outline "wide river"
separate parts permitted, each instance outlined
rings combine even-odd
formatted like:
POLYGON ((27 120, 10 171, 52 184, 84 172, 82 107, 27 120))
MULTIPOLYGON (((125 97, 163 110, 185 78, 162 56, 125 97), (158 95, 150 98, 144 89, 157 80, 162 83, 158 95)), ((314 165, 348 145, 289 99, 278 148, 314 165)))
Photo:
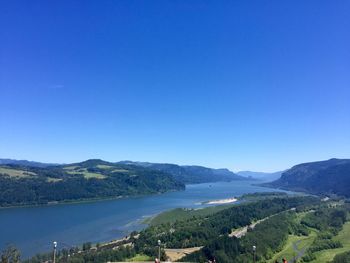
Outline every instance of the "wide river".
POLYGON ((249 181, 234 181, 230 182, 224 182, 187 185, 185 191, 171 192, 165 194, 86 203, 70 204, 35 207, 0 209, 0 251, 8 244, 13 244, 21 250, 22 257, 26 258, 39 252, 50 251, 53 241, 57 241, 60 248, 78 245, 88 241, 95 243, 116 239, 126 235, 135 230, 140 230, 146 226, 143 222, 146 218, 167 210, 180 207, 187 208, 197 208, 208 206, 201 203, 205 201, 237 197, 246 193, 276 191, 271 189, 255 186, 249 181))

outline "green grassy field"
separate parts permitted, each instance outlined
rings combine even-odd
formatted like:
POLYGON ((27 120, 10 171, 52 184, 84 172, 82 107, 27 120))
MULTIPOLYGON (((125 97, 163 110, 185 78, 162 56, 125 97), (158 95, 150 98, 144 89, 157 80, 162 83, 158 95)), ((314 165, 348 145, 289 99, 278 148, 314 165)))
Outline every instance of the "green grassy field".
POLYGON ((110 172, 114 173, 128 173, 131 171, 124 169, 115 169, 110 172))
POLYGON ((113 168, 113 166, 100 164, 95 166, 98 168, 101 169, 109 169, 113 168))
POLYGON ((148 261, 153 261, 154 259, 146 255, 137 254, 136 256, 125 261, 130 262, 148 261))
POLYGON ((84 178, 89 179, 91 178, 102 179, 106 178, 106 176, 98 173, 84 172, 83 174, 84 178))
POLYGON ((55 183, 56 182, 62 181, 64 179, 57 178, 47 177, 47 182, 55 183))
POLYGON ((14 169, 2 167, 0 167, 0 174, 6 174, 12 177, 26 177, 35 176, 36 174, 32 172, 24 171, 25 170, 14 169))
POLYGON ((74 170, 80 167, 78 166, 67 166, 62 169, 67 170, 74 170))
MULTIPOLYGON (((336 255, 350 250, 350 222, 345 223, 343 228, 338 235, 333 238, 335 241, 339 241, 343 244, 342 248, 324 250, 315 253, 316 259, 309 263, 326 263, 331 262, 336 255)), ((293 248, 293 243, 298 242, 297 246, 299 250, 305 248, 309 247, 317 236, 317 231, 313 229, 310 229, 311 231, 310 235, 306 237, 304 236, 300 236, 290 235, 282 251, 274 255, 274 257, 268 262, 271 263, 275 262, 275 260, 280 260, 284 257, 289 261, 297 255, 293 248)), ((300 213, 297 217, 298 221, 305 213, 300 213)))
POLYGON ((216 213, 217 212, 222 210, 233 206, 233 204, 229 204, 231 205, 221 205, 203 208, 201 209, 187 209, 179 208, 167 211, 164 212, 152 218, 146 219, 145 222, 151 225, 156 225, 164 223, 172 223, 176 221, 177 220, 183 220, 188 219, 194 216, 205 216, 216 213))
POLYGON ((68 174, 79 174, 84 176, 84 178, 89 179, 91 178, 102 179, 106 178, 106 176, 101 174, 97 173, 88 172, 86 168, 82 168, 77 170, 70 169, 66 169, 68 174))
POLYGON ((350 222, 346 222, 348 223, 345 223, 342 230, 340 231, 338 235, 333 238, 336 241, 340 241, 343 245, 343 247, 341 248, 325 250, 318 252, 315 253, 317 259, 309 263, 326 263, 332 261, 335 255, 348 251, 350 251, 350 222))
POLYGON ((315 230, 311 230, 309 236, 302 236, 290 235, 282 251, 274 255, 274 257, 269 261, 267 262, 271 263, 275 262, 275 260, 281 261, 284 257, 289 261, 294 258, 297 254, 297 253, 293 248, 293 243, 298 242, 296 247, 300 250, 309 247, 317 236, 317 232, 315 230))

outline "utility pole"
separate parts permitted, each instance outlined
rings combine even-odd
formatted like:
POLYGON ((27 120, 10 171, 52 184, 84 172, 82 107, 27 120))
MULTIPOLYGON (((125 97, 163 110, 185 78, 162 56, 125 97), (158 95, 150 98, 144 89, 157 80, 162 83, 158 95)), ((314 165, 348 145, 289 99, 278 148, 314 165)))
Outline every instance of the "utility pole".
POLYGON ((56 263, 56 255, 57 243, 55 240, 53 243, 53 263, 56 263))
POLYGON ((158 254, 159 258, 158 256, 159 262, 161 261, 160 256, 161 258, 161 252, 160 254, 161 250, 161 242, 162 241, 158 240, 158 245, 159 251, 158 249, 158 254))
POLYGON ((256 247, 254 244, 252 248, 253 248, 253 262, 256 263, 256 247))

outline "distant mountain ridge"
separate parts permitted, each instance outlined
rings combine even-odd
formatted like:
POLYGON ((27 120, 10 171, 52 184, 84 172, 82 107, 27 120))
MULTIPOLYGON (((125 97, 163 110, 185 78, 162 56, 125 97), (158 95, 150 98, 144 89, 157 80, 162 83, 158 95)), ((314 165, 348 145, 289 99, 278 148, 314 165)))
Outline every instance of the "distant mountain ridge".
POLYGON ((94 159, 78 163, 59 165, 52 165, 45 167, 38 167, 36 162, 30 165, 17 164, 13 164, 0 165, 0 207, 9 206, 46 204, 60 202, 67 202, 96 199, 116 198, 130 196, 160 193, 177 190, 185 190, 185 185, 181 182, 175 180, 172 175, 161 171, 157 171, 134 165, 123 165, 94 159))
POLYGON ((293 167, 282 174, 280 179, 262 185, 273 187, 283 188, 283 189, 306 192, 325 195, 334 194, 342 196, 350 197, 350 159, 338 159, 334 158, 329 160, 299 164, 293 167))
POLYGON ((129 164, 148 168, 169 173, 173 175, 175 179, 188 184, 215 182, 222 181, 243 180, 247 180, 247 178, 236 174, 229 170, 225 168, 217 169, 200 166, 194 165, 181 165, 165 163, 136 162, 130 161, 121 161, 120 164, 129 164))
POLYGON ((242 180, 246 178, 236 175, 227 169, 215 169, 199 166, 181 166, 173 164, 164 164, 142 163, 126 161, 122 162, 109 162, 98 159, 92 159, 81 162, 68 164, 48 164, 23 160, 0 159, 0 206, 32 205, 95 199, 112 198, 139 195, 161 193, 168 191, 181 190, 185 190, 185 184, 205 183, 223 181, 242 180))
POLYGON ((21 165, 25 166, 40 167, 46 167, 51 166, 58 165, 60 164, 49 163, 45 163, 32 161, 24 160, 6 159, 0 159, 0 165, 21 165))
MULTIPOLYGON (((245 180, 249 179, 248 176, 242 175, 237 174, 233 172, 226 168, 218 168, 220 169, 211 168, 195 165, 180 165, 168 163, 154 163, 148 162, 126 161, 110 162, 98 159, 91 159, 78 163, 82 164, 86 162, 90 163, 94 162, 110 164, 134 165, 154 170, 156 170, 168 173, 174 176, 175 179, 179 181, 184 183, 191 184, 224 181, 241 180, 245 180)), ((44 168, 52 166, 63 166, 66 164, 45 163, 25 160, 5 159, 0 159, 0 165, 16 165, 34 167, 44 168)))
POLYGON ((279 178, 284 171, 279 171, 270 173, 266 172, 262 172, 246 171, 240 171, 235 174, 237 174, 241 176, 248 177, 261 180, 275 180, 279 178))

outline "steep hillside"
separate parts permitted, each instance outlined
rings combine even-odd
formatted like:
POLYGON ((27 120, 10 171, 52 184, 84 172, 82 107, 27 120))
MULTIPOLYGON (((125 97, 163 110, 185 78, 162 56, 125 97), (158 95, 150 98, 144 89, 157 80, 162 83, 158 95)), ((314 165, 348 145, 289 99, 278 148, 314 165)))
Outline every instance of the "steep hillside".
POLYGON ((224 181, 240 180, 244 180, 248 179, 234 173, 227 169, 215 169, 199 166, 182 166, 174 164, 153 163, 143 162, 122 161, 121 164, 130 164, 149 168, 161 171, 172 174, 176 180, 180 181, 184 183, 202 183, 224 181))
POLYGON ((26 205, 45 204, 52 202, 58 202, 117 197, 166 192, 172 190, 181 190, 185 188, 184 184, 175 180, 172 175, 161 171, 152 170, 147 168, 131 165, 110 163, 100 160, 88 160, 88 161, 66 165, 62 165, 43 167, 37 167, 21 165, 0 165, 0 206, 26 205))
POLYGON ((305 163, 297 165, 282 174, 281 178, 273 182, 265 184, 267 186, 277 187, 290 190, 302 191, 317 194, 336 194, 342 196, 350 197, 350 159, 329 159, 331 160, 317 162, 305 163))

